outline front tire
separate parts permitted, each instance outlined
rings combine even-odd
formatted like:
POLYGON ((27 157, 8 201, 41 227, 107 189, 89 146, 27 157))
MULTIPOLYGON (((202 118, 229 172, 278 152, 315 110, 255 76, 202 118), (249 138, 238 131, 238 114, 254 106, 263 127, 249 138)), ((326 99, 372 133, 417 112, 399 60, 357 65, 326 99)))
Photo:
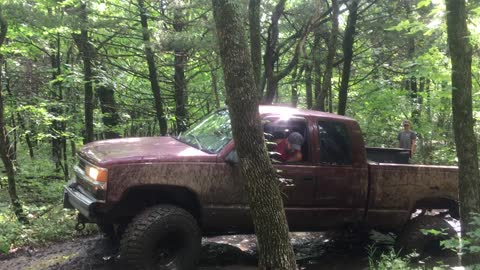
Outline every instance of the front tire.
POLYGON ((396 248, 407 254, 415 251, 422 256, 428 255, 441 256, 451 256, 455 254, 452 250, 442 249, 440 242, 446 240, 456 237, 457 234, 453 227, 446 221, 442 218, 437 216, 425 216, 427 215, 417 217, 409 221, 399 236, 398 236, 395 244, 396 248), (441 231, 442 233, 438 235, 434 235, 429 233, 425 234, 421 231, 423 229, 428 230, 433 229, 437 231, 441 231))
POLYGON ((157 269, 171 269, 186 270, 195 269, 197 264, 201 248, 201 233, 196 220, 192 215, 183 209, 170 205, 158 205, 145 210, 136 217, 133 220, 128 226, 121 240, 120 253, 120 258, 128 265, 130 269, 140 269, 144 270, 157 269))

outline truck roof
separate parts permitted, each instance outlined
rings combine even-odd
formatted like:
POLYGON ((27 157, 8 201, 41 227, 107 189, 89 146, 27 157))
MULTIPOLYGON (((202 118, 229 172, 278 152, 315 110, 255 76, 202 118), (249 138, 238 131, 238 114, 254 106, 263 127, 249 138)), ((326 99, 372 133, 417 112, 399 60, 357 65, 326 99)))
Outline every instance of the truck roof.
POLYGON ((355 120, 349 117, 339 115, 331 113, 312 110, 302 109, 285 106, 267 105, 259 105, 259 111, 261 115, 268 114, 288 115, 307 116, 336 119, 346 121, 352 121, 356 122, 355 120))

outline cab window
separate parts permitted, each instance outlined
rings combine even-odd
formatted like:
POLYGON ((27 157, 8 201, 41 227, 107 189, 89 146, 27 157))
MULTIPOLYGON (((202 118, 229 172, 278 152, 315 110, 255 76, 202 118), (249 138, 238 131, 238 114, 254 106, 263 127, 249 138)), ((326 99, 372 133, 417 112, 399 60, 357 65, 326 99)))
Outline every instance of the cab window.
POLYGON ((298 162, 307 162, 311 160, 308 149, 308 143, 309 139, 308 132, 308 127, 306 119, 302 117, 293 116, 286 119, 276 116, 267 116, 262 119, 265 138, 268 140, 267 147, 269 148, 269 152, 274 153, 276 147, 281 140, 286 140, 291 133, 296 132, 300 133, 303 137, 303 142, 301 146, 302 160, 298 162))
POLYGON ((352 160, 351 147, 347 129, 344 123, 339 122, 323 121, 319 121, 317 124, 319 137, 320 151, 320 163, 324 164, 341 165, 352 165, 352 160))

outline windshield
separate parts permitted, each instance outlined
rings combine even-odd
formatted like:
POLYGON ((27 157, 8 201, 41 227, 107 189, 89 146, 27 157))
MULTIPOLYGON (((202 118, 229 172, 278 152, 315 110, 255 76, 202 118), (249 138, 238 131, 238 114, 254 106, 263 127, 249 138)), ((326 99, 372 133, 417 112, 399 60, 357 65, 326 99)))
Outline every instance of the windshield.
POLYGON ((211 114, 193 126, 187 131, 184 133, 179 135, 177 139, 179 140, 209 153, 217 153, 232 139, 232 135, 229 115, 227 110, 222 110, 211 114))

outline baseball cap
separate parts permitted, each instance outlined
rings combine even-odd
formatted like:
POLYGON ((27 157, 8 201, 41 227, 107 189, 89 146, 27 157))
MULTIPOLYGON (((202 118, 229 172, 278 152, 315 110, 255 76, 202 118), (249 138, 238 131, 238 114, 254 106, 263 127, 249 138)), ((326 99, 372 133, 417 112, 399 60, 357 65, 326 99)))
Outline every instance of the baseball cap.
POLYGON ((304 141, 304 139, 302 135, 300 133, 296 132, 292 132, 288 137, 288 141, 291 145, 291 147, 295 150, 301 150, 301 147, 304 141))

